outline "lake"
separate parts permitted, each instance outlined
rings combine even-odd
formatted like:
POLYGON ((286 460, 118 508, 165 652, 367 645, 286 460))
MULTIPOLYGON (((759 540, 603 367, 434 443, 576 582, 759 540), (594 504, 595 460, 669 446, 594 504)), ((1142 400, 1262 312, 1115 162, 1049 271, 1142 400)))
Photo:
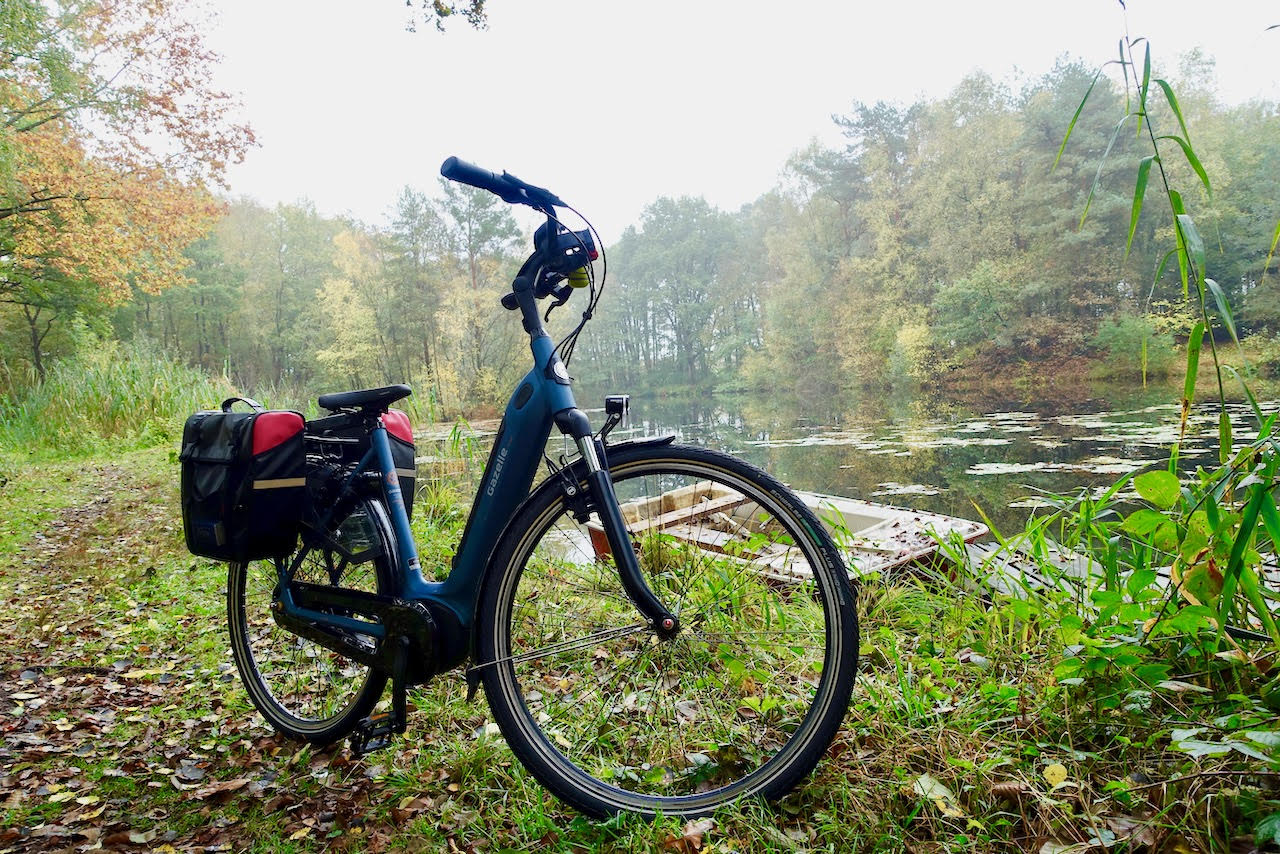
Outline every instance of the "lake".
MULTIPOLYGON (((1166 465, 1179 425, 1178 391, 1163 388, 1144 392, 1123 391, 1074 403, 1039 401, 979 406, 926 395, 902 395, 856 400, 807 400, 765 395, 669 396, 639 395, 632 398, 631 427, 615 429, 612 439, 676 434, 678 441, 726 450, 760 465, 793 487, 976 519, 978 506, 1001 531, 1021 528, 1030 514, 1045 504, 1045 494, 1075 493, 1081 488, 1103 490, 1127 472, 1166 465)), ((1217 407, 1195 408, 1181 455, 1184 471, 1217 463, 1217 407)), ((1247 404, 1229 404, 1237 446, 1256 437, 1256 424, 1247 404)), ((597 426, 603 421, 603 410, 589 406, 601 395, 577 395, 597 426)), ((497 424, 475 424, 477 436, 488 440, 497 424)), ((559 437, 548 443, 553 457, 567 448, 559 437)), ((1262 404, 1266 412, 1276 411, 1280 400, 1262 404)))

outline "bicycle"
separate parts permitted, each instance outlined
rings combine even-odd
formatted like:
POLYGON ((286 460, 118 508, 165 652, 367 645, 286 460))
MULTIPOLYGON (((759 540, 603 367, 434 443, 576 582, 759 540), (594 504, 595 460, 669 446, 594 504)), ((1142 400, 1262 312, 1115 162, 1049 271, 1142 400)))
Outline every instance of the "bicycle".
POLYGON ((626 412, 626 396, 607 398, 605 423, 596 434, 574 399, 566 362, 605 285, 595 280, 593 227, 573 232, 555 216, 555 207, 574 210, 545 189, 449 157, 441 175, 538 210, 546 219, 501 305, 520 313, 535 364, 512 393, 447 579, 435 583, 424 578, 388 437, 388 407, 411 392, 403 385, 325 395, 318 402, 331 415, 306 423, 307 495, 298 547, 286 557, 229 564, 228 613, 234 660, 253 703, 276 731, 324 745, 350 735, 357 755, 385 746, 406 728, 406 688, 466 663, 469 701, 482 684, 492 714, 513 753, 546 788, 584 813, 697 816, 745 796, 781 797, 813 770, 844 720, 857 665, 859 631, 846 565, 821 524, 790 490, 761 470, 722 453, 674 444, 672 437, 609 443, 609 434, 626 412), (588 288, 587 310, 572 332, 553 346, 538 301, 551 298, 550 310, 566 303, 576 286, 588 288), (550 476, 533 488, 553 426, 573 440, 577 458, 546 461, 550 476), (374 713, 389 680, 393 685, 389 711, 374 713), (365 449, 357 461, 344 457, 352 444, 365 449))

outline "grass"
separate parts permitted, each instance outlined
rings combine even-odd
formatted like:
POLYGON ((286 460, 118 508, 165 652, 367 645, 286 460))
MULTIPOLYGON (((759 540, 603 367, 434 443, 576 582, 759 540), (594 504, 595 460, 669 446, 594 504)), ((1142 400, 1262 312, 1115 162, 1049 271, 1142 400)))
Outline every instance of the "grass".
MULTIPOLYGON (((193 411, 217 408, 224 399, 241 393, 228 380, 176 361, 144 338, 133 342, 101 341, 97 349, 53 364, 44 383, 31 385, 10 396, 0 397, 0 451, 33 459, 47 460, 152 447, 180 440, 183 421, 193 411)), ((268 408, 295 409, 312 418, 320 414, 313 390, 283 384, 247 393, 268 408)), ((416 424, 431 421, 437 408, 426 393, 398 402, 416 424)))
MULTIPOLYGON (((225 634, 223 566, 191 557, 182 546, 173 455, 167 447, 67 461, 6 459, 0 497, 0 630, 7 636, 0 693, 0 850, 94 845, 183 850, 216 845, 251 851, 373 850, 562 851, 1063 850, 1043 847, 1114 839, 1111 851, 1222 850, 1247 844, 1254 824, 1277 810, 1277 775, 1269 751, 1240 734, 1275 729, 1275 716, 1256 702, 1258 674, 1241 663, 1207 672, 1197 658, 1169 675, 1205 690, 1156 690, 1151 706, 1132 712, 1099 704, 1095 688, 1063 685, 1055 672, 1079 637, 1063 627, 1067 602, 1018 605, 1014 596, 988 601, 918 575, 866 584, 861 597, 864 664, 845 726, 811 780, 777 804, 749 802, 721 811, 710 828, 671 821, 590 821, 555 801, 517 764, 499 736, 484 733, 490 716, 482 698, 467 704, 460 674, 445 674, 414 694, 409 733, 392 749, 355 761, 343 747, 319 751, 282 740, 265 728, 234 677, 225 634), (1204 744, 1238 741, 1266 754, 1263 760, 1231 749, 1195 757, 1175 746, 1177 728, 1195 725, 1204 744)), ((467 489, 444 476, 424 478, 414 523, 426 561, 443 566, 465 519, 467 489)))
POLYGON ((151 447, 179 440, 182 423, 189 412, 216 407, 222 400, 236 393, 229 383, 168 358, 146 341, 132 343, 102 342, 101 348, 78 359, 55 362, 44 382, 30 387, 15 397, 0 400, 0 449, 31 458, 41 459, 151 447))

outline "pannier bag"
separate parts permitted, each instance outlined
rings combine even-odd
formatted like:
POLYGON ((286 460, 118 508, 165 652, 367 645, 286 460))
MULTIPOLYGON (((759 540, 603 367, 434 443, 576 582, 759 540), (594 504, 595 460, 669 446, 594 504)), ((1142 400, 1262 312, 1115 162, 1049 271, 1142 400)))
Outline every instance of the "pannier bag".
MULTIPOLYGON (((316 447, 322 448, 327 456, 348 467, 357 465, 371 446, 363 415, 343 413, 307 421, 307 435, 316 447)), ((381 416, 388 435, 392 458, 408 515, 412 518, 413 502, 416 490, 416 453, 409 416, 401 410, 389 409, 381 416)))
POLYGON ((296 546, 306 481, 302 414, 291 411, 268 411, 247 398, 231 398, 223 403, 220 411, 200 411, 189 417, 184 427, 181 453, 181 503, 187 548, 194 554, 226 561, 244 561, 287 556, 296 546), (231 407, 239 399, 254 407, 252 412, 232 412, 231 407))
POLYGON ((416 487, 416 449, 414 444, 410 420, 406 413, 395 409, 390 409, 383 415, 383 423, 387 430, 393 460, 408 515, 411 519, 416 487))

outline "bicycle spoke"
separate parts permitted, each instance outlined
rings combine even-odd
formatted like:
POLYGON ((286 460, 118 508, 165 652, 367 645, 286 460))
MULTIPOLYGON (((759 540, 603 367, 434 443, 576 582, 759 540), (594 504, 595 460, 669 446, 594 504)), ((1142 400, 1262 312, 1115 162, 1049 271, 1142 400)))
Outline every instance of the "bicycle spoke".
MULTIPOLYGON (((367 668, 313 642, 297 636, 277 625, 270 610, 279 581, 279 565, 270 561, 257 561, 246 567, 245 616, 249 627, 248 650, 258 682, 279 708, 302 723, 323 722, 341 714, 362 691, 367 679, 367 668)), ((355 564, 336 550, 305 547, 290 577, 296 580, 321 585, 336 585, 366 592, 378 592, 375 563, 371 562, 355 564)), ((357 512, 347 517, 333 534, 334 542, 358 552, 371 536, 372 521, 365 513, 357 512)))
POLYGON ((549 520, 539 543, 526 557, 511 618, 512 646, 506 662, 514 669, 529 715, 548 740, 588 774, 644 796, 690 795, 709 786, 724 785, 760 769, 791 740, 815 701, 827 654, 827 614, 808 554, 797 547, 798 531, 737 490, 681 475, 646 475, 618 480, 617 488, 644 577, 658 596, 679 618, 682 628, 673 639, 659 640, 636 621, 636 608, 621 590, 614 566, 585 547, 587 533, 565 513, 549 520), (803 582, 783 583, 766 576, 769 567, 784 567, 803 582), (685 495, 689 505, 668 504, 672 495, 685 495), (698 504, 720 502, 705 513, 698 504), (716 508, 739 509, 736 517, 716 508))

